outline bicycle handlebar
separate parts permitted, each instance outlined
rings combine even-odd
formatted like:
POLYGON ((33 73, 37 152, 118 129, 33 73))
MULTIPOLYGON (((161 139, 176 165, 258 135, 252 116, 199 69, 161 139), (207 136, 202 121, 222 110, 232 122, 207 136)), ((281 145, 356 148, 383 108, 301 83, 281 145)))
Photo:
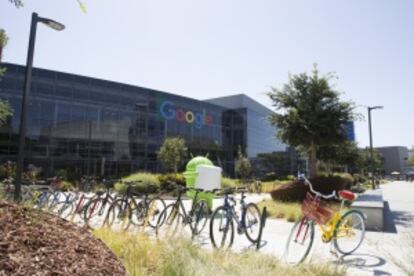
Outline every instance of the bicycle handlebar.
POLYGON ((309 186, 311 192, 317 196, 326 199, 336 198, 337 197, 335 189, 330 195, 325 195, 319 192, 314 190, 313 187, 312 183, 306 178, 304 174, 299 174, 298 177, 299 180, 304 182, 305 184, 305 185, 309 186))

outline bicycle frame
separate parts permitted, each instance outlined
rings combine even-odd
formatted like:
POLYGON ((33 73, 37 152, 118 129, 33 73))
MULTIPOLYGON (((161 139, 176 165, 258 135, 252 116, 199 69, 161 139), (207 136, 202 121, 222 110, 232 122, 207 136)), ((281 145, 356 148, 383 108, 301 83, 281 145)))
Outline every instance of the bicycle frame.
POLYGON ((195 205, 197 202, 198 191, 197 190, 194 198, 195 199, 193 199, 191 208, 188 215, 181 198, 183 193, 181 191, 179 194, 174 205, 174 212, 178 212, 174 215, 174 219, 178 213, 181 208, 181 210, 182 212, 184 217, 183 222, 184 225, 189 225, 192 232, 194 231, 194 227, 193 226, 190 222, 191 222, 191 213, 193 212, 195 205))
POLYGON ((103 195, 98 195, 97 200, 96 199, 91 209, 90 213, 93 213, 95 210, 96 206, 97 206, 100 199, 103 199, 98 213, 100 217, 102 215, 105 209, 106 205, 108 202, 112 202, 114 199, 110 194, 109 190, 107 190, 104 197, 101 196, 103 195))
MULTIPOLYGON (((244 199, 243 194, 240 203, 240 208, 241 212, 240 221, 235 209, 235 207, 229 203, 229 200, 233 200, 235 203, 235 200, 227 194, 226 193, 224 200, 224 208, 229 211, 228 212, 228 218, 227 218, 230 223, 231 219, 235 221, 237 225, 237 228, 239 232, 245 230, 246 228, 245 222, 246 208, 247 208, 244 199)), ((225 226, 228 227, 228 225, 225 226)))
POLYGON ((322 233, 322 239, 326 242, 331 240, 334 234, 335 228, 337 224, 341 217, 341 213, 342 212, 338 211, 334 213, 334 214, 331 218, 326 224, 322 225, 323 224, 318 224, 319 227, 322 233))

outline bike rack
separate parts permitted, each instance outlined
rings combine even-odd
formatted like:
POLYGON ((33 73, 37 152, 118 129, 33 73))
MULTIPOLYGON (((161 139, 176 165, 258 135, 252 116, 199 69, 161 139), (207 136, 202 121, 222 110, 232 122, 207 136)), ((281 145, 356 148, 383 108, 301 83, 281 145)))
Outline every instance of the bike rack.
POLYGON ((260 221, 260 229, 258 239, 256 243, 256 250, 260 250, 262 241, 262 235, 263 229, 265 226, 267 215, 267 209, 268 208, 264 207, 262 213, 260 221))

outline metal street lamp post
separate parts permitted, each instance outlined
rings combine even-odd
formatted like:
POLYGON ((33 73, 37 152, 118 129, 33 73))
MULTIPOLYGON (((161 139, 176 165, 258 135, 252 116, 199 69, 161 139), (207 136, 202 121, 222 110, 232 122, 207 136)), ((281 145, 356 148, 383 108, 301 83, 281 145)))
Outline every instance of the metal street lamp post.
POLYGON ((376 188, 374 176, 373 159, 373 145, 372 132, 371 115, 371 111, 377 109, 381 109, 384 107, 382 106, 375 106, 371 107, 369 106, 367 107, 368 113, 369 132, 370 146, 370 159, 369 166, 371 174, 372 188, 374 189, 376 188))
POLYGON ((20 197, 21 188, 21 184, 24 162, 24 153, 26 130, 26 126, 27 108, 29 101, 30 88, 31 88, 32 71, 34 52, 37 24, 39 22, 43 23, 53 29, 59 31, 63 30, 66 27, 62 24, 50 19, 39 17, 37 13, 32 13, 31 25, 30 32, 28 52, 27 58, 25 79, 24 86, 24 91, 22 99, 22 103, 20 120, 19 133, 18 152, 16 172, 16 178, 14 198, 17 201, 20 197))

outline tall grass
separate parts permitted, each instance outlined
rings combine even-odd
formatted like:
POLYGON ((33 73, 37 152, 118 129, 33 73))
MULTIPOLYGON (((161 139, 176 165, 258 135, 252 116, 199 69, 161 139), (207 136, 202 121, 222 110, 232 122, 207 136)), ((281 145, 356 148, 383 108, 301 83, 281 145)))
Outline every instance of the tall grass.
POLYGON ((300 219, 302 215, 301 207, 301 203, 295 202, 283 202, 270 199, 268 200, 264 200, 258 203, 258 206, 261 211, 265 206, 267 208, 268 216, 271 218, 284 218, 291 222, 292 222, 296 221, 300 219))
POLYGON ((264 193, 269 193, 274 190, 279 186, 283 184, 286 184, 292 181, 288 180, 276 180, 278 181, 273 181, 261 182, 261 192, 264 193))
POLYGON ((345 272, 337 267, 321 263, 317 264, 307 264, 293 267, 280 263, 275 257, 257 252, 236 253, 219 251, 210 251, 193 244, 192 241, 184 238, 177 238, 173 240, 156 241, 142 235, 135 235, 125 232, 120 233, 112 231, 108 229, 99 229, 94 232, 96 236, 104 241, 122 261, 130 275, 164 275, 168 276, 179 275, 238 275, 242 276, 277 275, 345 275, 345 272))

